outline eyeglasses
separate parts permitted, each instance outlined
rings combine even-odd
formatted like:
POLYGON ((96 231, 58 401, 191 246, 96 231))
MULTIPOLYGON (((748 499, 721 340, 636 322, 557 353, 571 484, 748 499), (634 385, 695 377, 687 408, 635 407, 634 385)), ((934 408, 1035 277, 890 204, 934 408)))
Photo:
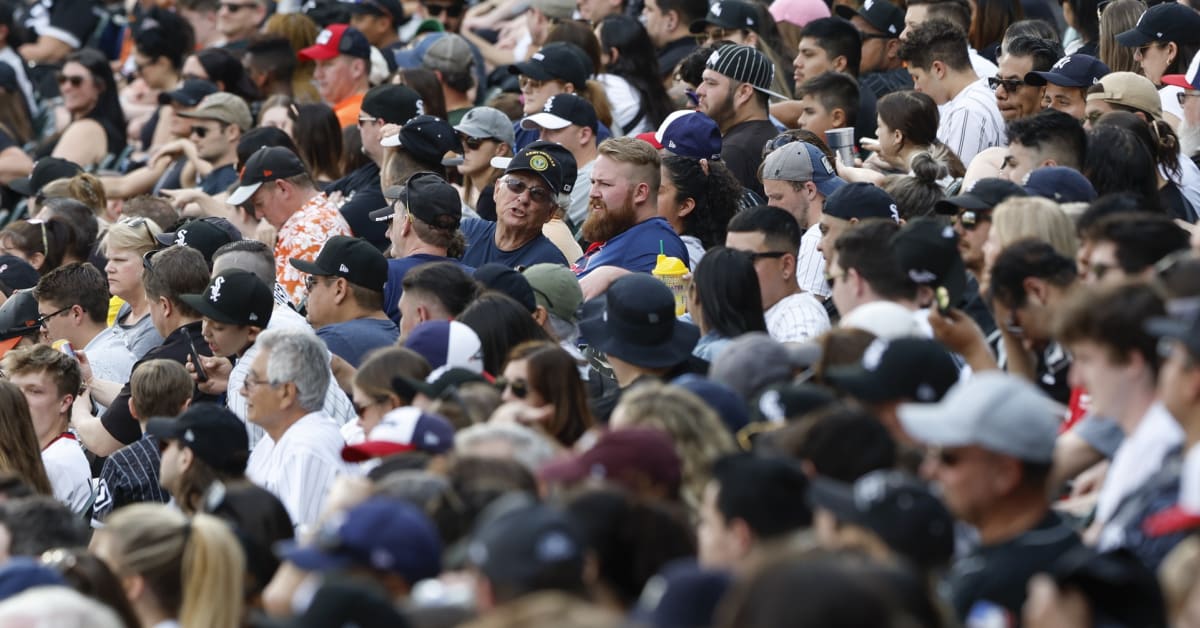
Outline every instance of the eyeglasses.
POLYGON ((1002 79, 998 77, 989 77, 987 80, 989 88, 994 91, 1003 86, 1006 92, 1013 93, 1020 87, 1026 85, 1023 79, 1002 79))
POLYGON ((223 9, 231 13, 235 13, 243 9, 249 9, 258 6, 257 3, 218 3, 218 9, 223 9))
POLYGON ((547 188, 530 186, 520 180, 513 177, 506 176, 501 179, 509 191, 518 196, 523 194, 528 190, 530 200, 537 203, 546 203, 552 201, 552 194, 547 188))
POLYGON ((463 9, 463 5, 458 4, 446 5, 426 3, 422 3, 422 5, 431 17, 437 17, 443 15, 450 18, 456 18, 462 15, 463 9))
POLYGON ((729 30, 718 27, 705 32, 699 33, 694 36, 698 44, 703 45, 711 41, 719 41, 727 39, 730 34, 737 32, 736 29, 729 30))
POLYGON ((1186 99, 1191 98, 1200 97, 1200 91, 1188 90, 1177 93, 1177 98, 1178 102, 1181 106, 1185 105, 1186 99))
POLYGON ((69 82, 72 87, 77 88, 81 87, 87 77, 79 75, 68 75, 59 73, 56 77, 57 81, 60 86, 69 82))
POLYGON ((153 265, 151 261, 152 258, 163 249, 158 249, 156 248, 145 253, 142 257, 143 268, 146 273, 153 272, 153 265))
POLYGON ((761 259, 778 259, 790 253, 786 251, 769 251, 767 252, 752 252, 748 254, 752 262, 756 262, 761 259))
POLYGON ((354 405, 356 413, 359 418, 362 418, 368 409, 379 404, 383 403, 386 399, 372 399, 369 403, 361 404, 355 403, 354 405))
POLYGON ((545 81, 533 79, 526 76, 520 76, 518 80, 519 88, 522 91, 530 91, 540 89, 545 83, 545 81))
POLYGON ((190 133, 197 136, 200 139, 204 139, 209 132, 209 128, 202 126, 192 126, 190 129, 190 133))
POLYGON ((510 380, 503 378, 496 379, 496 388, 502 392, 506 390, 511 390, 514 396, 520 399, 525 399, 529 391, 527 381, 522 379, 516 379, 510 380))
POLYGON ((959 225, 966 231, 973 231, 985 222, 990 222, 990 215, 986 213, 980 212, 973 210, 962 210, 955 218, 959 225))
POLYGON ((312 290, 314 286, 319 285, 319 281, 320 275, 308 275, 305 279, 305 285, 307 290, 310 291, 312 290))
POLYGON ((47 321, 68 311, 74 307, 74 304, 62 308, 50 314, 40 314, 36 321, 37 327, 43 327, 46 325, 47 321))
POLYGON ((244 388, 248 393, 254 388, 264 385, 271 386, 276 385, 266 379, 263 379, 250 372, 244 380, 244 388))

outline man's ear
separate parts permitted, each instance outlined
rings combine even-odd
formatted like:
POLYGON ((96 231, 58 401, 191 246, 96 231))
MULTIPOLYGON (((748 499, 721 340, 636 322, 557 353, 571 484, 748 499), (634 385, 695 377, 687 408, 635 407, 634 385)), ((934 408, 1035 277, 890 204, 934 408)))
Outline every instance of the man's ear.
POLYGON ((941 80, 945 78, 947 71, 947 67, 944 62, 935 59, 931 64, 929 71, 936 79, 941 80))
POLYGON ((848 65, 848 60, 845 55, 840 55, 831 60, 831 64, 834 69, 839 72, 846 72, 848 65))
POLYGON ((847 119, 847 115, 844 109, 839 107, 833 109, 831 113, 831 119, 834 123, 834 128, 840 128, 848 126, 847 119))
POLYGON ((694 211, 696 204, 694 198, 688 197, 678 210, 678 216, 681 218, 685 217, 694 211))
POLYGON ((532 315, 535 322, 541 327, 545 325, 549 317, 549 314, 545 307, 537 305, 532 315))

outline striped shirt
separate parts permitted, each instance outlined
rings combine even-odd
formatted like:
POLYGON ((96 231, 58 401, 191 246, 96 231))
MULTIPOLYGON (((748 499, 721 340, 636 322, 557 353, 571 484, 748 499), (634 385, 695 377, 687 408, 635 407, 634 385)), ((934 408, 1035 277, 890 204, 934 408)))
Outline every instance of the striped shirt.
POLYGON ((830 329, 831 325, 829 317, 824 307, 810 293, 802 292, 785 297, 763 313, 770 337, 780 343, 805 341, 816 337, 830 329))
POLYGON ((988 88, 985 78, 972 83, 947 102, 939 107, 941 118, 937 137, 953 151, 963 163, 969 165, 972 159, 984 149, 1005 144, 1005 123, 996 104, 994 93, 988 88))
POLYGON ((826 279, 826 266, 824 257, 817 248, 821 238, 821 234, 818 221, 809 227, 802 236, 797 258, 797 283, 801 289, 821 299, 828 298, 831 294, 830 288, 826 279))
POLYGON ((309 526, 317 522, 327 495, 337 476, 347 472, 348 468, 342 460, 341 451, 344 443, 337 424, 320 411, 303 416, 288 428, 276 442, 268 434, 254 447, 247 464, 246 475, 251 481, 274 494, 283 503, 296 526, 309 526))
POLYGON ((113 511, 126 505, 143 502, 168 503, 171 496, 159 483, 161 458, 158 442, 152 435, 145 434, 141 439, 117 451, 106 459, 97 482, 97 495, 94 507, 94 528, 113 511))

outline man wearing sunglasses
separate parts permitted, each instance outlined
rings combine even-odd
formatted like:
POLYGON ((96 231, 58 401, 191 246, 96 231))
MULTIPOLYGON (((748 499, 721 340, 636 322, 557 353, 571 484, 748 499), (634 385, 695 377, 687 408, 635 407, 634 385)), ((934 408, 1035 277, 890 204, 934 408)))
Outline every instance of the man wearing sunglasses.
POLYGON ((1007 42, 1000 57, 996 76, 988 78, 988 85, 994 92, 998 108, 1006 121, 1012 121, 1033 115, 1042 109, 1042 101, 1045 90, 1044 84, 1037 85, 1026 82, 1025 77, 1031 72, 1048 72, 1063 55, 1062 48, 1058 43, 1034 37, 1021 36, 1007 42))
POLYGON ((244 48, 251 38, 257 34, 259 27, 266 18, 268 13, 266 3, 259 0, 219 0, 216 17, 218 30, 223 38, 222 46, 239 50, 244 48))
POLYGON ((198 182, 200 190, 211 196, 225 192, 237 179, 237 172, 234 167, 237 160, 237 146, 242 134, 254 125, 249 106, 239 97, 224 91, 207 95, 194 110, 177 113, 192 122, 188 139, 175 140, 159 151, 166 154, 178 152, 186 156, 190 167, 185 167, 182 177, 186 181, 191 174, 198 182))
POLYGON ((894 91, 912 88, 912 80, 897 53, 900 45, 899 37, 905 27, 905 11, 887 0, 867 0, 859 11, 845 5, 836 5, 835 10, 837 15, 850 21, 858 30, 862 39, 859 81, 861 88, 870 90, 878 98, 894 91))
POLYGON ((401 49, 405 46, 398 36, 398 29, 406 23, 407 19, 403 6, 398 0, 351 0, 340 4, 350 12, 350 25, 364 34, 371 45, 387 54, 401 49))
POLYGON ((505 167, 505 174, 496 182, 494 194, 497 214, 496 223, 474 218, 462 221, 462 230, 468 242, 466 252, 462 258, 463 263, 476 268, 488 262, 495 262, 511 267, 547 262, 566 265, 567 261, 561 252, 542 232, 543 227, 554 215, 572 191, 576 178, 576 163, 570 152, 561 146, 550 142, 537 141, 523 148, 505 167))
POLYGON ((445 32, 452 33, 459 33, 463 14, 466 8, 466 3, 462 0, 423 0, 420 4, 420 13, 424 18, 436 20, 442 24, 445 32))

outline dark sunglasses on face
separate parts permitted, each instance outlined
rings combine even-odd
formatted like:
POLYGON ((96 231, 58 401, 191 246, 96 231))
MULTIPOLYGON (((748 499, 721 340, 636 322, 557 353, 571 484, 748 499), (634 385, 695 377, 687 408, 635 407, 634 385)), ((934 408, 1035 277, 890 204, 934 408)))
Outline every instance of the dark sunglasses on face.
POLYGON ((500 180, 505 184, 509 191, 518 196, 524 194, 527 190, 531 201, 539 203, 551 202, 552 198, 550 191, 543 187, 537 187, 529 186, 521 180, 511 177, 505 177, 500 180))
POLYGON ((209 129, 203 126, 192 126, 190 129, 190 133, 197 136, 198 138, 203 139, 208 135, 209 129))
POLYGON ((1006 92, 1013 93, 1020 87, 1026 84, 1022 79, 1002 79, 998 77, 989 77, 987 81, 990 89, 994 91, 1000 87, 1003 86, 1006 92))
POLYGON ((223 9, 231 13, 235 13, 243 9, 247 9, 255 7, 256 3, 219 3, 218 8, 223 9))
POLYGON ((463 6, 458 4, 450 5, 442 5, 438 4, 422 3, 422 4, 431 17, 435 17, 443 15, 450 18, 455 18, 460 17, 463 11, 463 6))
POLYGON ((991 220, 989 215, 972 210, 964 210, 957 215, 956 219, 965 231, 973 231, 982 223, 991 220))
POLYGON ((77 88, 81 87, 86 79, 86 77, 78 75, 72 75, 58 74, 56 78, 59 85, 62 85, 69 82, 72 87, 77 88))
POLYGON ((465 148, 472 150, 477 150, 482 146, 484 142, 490 141, 493 138, 478 138, 467 136, 462 136, 462 142, 465 148))
POLYGON ((524 399, 529 393, 527 381, 519 379, 509 380, 502 378, 496 379, 496 387, 502 392, 511 389, 514 396, 520 399, 524 399))

